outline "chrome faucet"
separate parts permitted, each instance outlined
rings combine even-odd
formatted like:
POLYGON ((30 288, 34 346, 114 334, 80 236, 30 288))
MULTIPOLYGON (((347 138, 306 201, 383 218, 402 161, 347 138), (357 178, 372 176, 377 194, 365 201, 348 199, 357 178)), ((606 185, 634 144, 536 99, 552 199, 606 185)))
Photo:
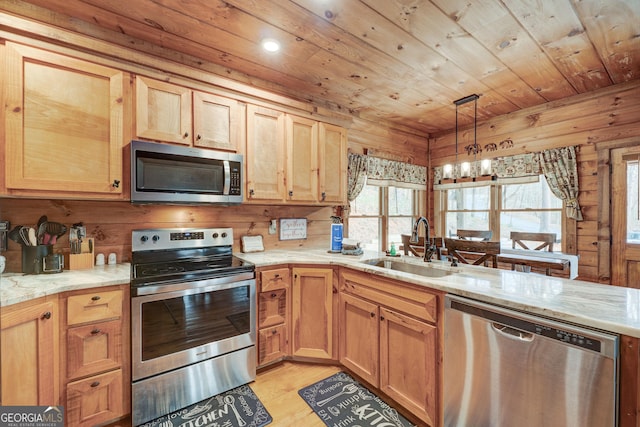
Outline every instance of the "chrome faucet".
POLYGON ((411 233, 410 243, 419 243, 419 228, 420 224, 424 224, 426 232, 424 242, 424 262, 431 262, 431 258, 437 251, 435 244, 431 244, 430 235, 430 226, 428 220, 424 217, 420 216, 416 221, 414 225, 412 235, 411 233))

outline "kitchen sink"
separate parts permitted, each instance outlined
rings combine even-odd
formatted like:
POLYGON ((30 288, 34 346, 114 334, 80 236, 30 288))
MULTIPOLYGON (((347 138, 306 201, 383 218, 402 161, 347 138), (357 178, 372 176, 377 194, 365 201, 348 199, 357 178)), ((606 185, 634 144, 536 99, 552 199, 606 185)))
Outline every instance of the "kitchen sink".
POLYGON ((364 261, 365 264, 389 269, 418 275, 426 277, 444 277, 455 273, 453 271, 437 268, 429 264, 416 264, 400 261, 396 261, 385 259, 373 259, 371 260, 364 261))

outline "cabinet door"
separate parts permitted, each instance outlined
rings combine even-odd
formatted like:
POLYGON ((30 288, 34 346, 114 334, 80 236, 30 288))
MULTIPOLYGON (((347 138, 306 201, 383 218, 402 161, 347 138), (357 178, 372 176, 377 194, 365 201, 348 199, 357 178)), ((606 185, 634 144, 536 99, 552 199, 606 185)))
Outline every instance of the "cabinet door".
POLYGON ((78 327, 69 328, 67 332, 67 379, 73 379, 121 367, 122 351, 122 326, 120 320, 104 322, 78 327))
POLYGON ((285 187, 284 182, 284 173, 285 157, 284 153, 285 141, 284 113, 277 111, 255 106, 247 105, 247 143, 245 160, 246 170, 247 200, 265 200, 280 201, 284 200, 285 187))
POLYGON ((198 92, 193 92, 193 101, 194 139, 194 146, 222 150, 226 150, 236 152, 239 146, 240 128, 242 123, 241 116, 241 109, 238 101, 206 93, 198 92))
POLYGON ((431 426, 437 425, 438 390, 437 365, 438 361, 437 334, 436 327, 381 307, 380 354, 380 389, 388 395, 431 426))
POLYGON ((93 426, 123 416, 123 401, 122 397, 123 391, 122 371, 120 369, 67 384, 67 403, 66 407, 67 425, 71 426, 88 427, 93 426))
POLYGON ((340 297, 340 323, 341 327, 340 340, 340 363, 361 377, 373 386, 378 387, 379 383, 379 306, 369 302, 343 293, 340 297))
POLYGON ((6 186, 9 191, 56 191, 66 194, 71 192, 96 193, 95 198, 122 198, 122 149, 124 141, 124 108, 125 74, 117 70, 57 54, 7 42, 5 79, 6 85, 6 186))
POLYGON ((346 204, 347 163, 348 159, 347 152, 347 146, 346 129, 337 126, 324 123, 319 123, 319 169, 320 201, 335 204, 346 204))
POLYGON ((287 190, 287 200, 303 202, 318 202, 318 122, 303 118, 287 115, 286 120, 287 155, 287 170, 286 174, 287 190))
POLYGON ((288 355, 288 348, 287 329, 286 325, 282 324, 274 327, 262 329, 259 331, 258 338, 258 346, 259 350, 258 361, 258 366, 282 359, 288 355))
POLYGON ((309 357, 327 359, 333 359, 333 273, 332 269, 312 268, 293 268, 294 279, 292 295, 292 352, 293 356, 309 357))
POLYGON ((192 130, 191 90, 180 86, 136 75, 136 132, 138 137, 155 140, 191 145, 192 141, 191 128, 192 130))
POLYGON ((57 354, 58 350, 56 333, 57 329, 57 302, 51 301, 37 304, 14 311, 5 310, 1 318, 0 345, 0 358, 1 362, 0 375, 1 384, 0 395, 1 405, 58 405, 57 386, 57 354))

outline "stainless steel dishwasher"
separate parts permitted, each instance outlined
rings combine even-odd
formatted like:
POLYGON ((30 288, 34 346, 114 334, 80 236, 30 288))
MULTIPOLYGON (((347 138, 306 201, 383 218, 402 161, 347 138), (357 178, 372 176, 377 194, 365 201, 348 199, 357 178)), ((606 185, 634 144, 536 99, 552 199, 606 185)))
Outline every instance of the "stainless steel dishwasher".
POLYGON ((574 326, 455 296, 448 296, 445 300, 444 377, 444 427, 604 427, 617 426, 618 336, 574 326))

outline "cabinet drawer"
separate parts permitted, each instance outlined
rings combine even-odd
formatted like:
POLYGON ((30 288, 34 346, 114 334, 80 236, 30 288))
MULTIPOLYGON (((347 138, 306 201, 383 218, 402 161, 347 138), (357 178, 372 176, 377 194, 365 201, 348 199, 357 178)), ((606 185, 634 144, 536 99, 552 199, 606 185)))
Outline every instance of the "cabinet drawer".
POLYGON ((67 426, 93 426, 123 416, 123 387, 122 370, 118 370, 99 375, 67 384, 67 404, 66 408, 67 426))
POLYGON ((438 298, 440 294, 415 287, 405 283, 391 280, 372 275, 361 274, 343 270, 341 278, 341 290, 348 293, 396 310, 406 314, 434 323, 438 321, 438 298))
POLYGON ((281 324, 286 322, 287 296, 287 291, 284 289, 279 289, 268 292, 263 292, 259 294, 258 309, 258 328, 263 328, 281 324))
POLYGON ((67 379, 74 379, 121 367, 122 347, 121 320, 110 321, 70 328, 67 332, 67 379))
POLYGON ((273 290, 278 289, 283 289, 289 287, 291 282, 291 276, 289 268, 282 268, 280 269, 275 269, 261 272, 261 291, 264 292, 273 290))
POLYGON ((273 327, 259 330, 258 344, 259 350, 258 361, 258 365, 261 365, 281 359, 288 355, 288 341, 286 324, 273 327))
POLYGON ((107 292, 98 292, 68 297, 67 302, 67 324, 71 325, 117 318, 122 315, 123 293, 121 290, 107 292))

